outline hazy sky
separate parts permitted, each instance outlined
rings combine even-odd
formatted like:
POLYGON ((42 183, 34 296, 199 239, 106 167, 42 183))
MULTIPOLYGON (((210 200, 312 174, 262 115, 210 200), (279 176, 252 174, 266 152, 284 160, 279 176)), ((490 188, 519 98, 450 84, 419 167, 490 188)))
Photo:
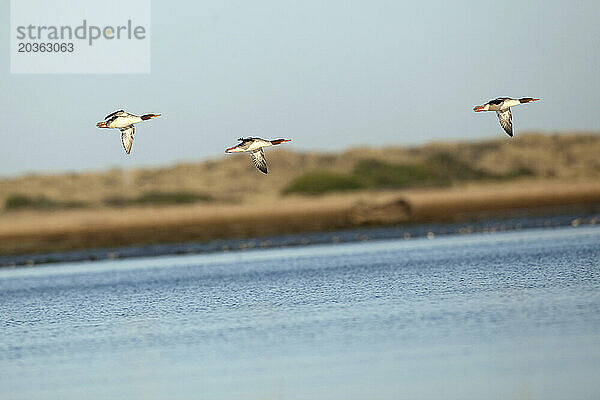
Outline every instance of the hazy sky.
MULTIPOLYGON (((151 75, 10 75, 9 28, 0 42, 0 176, 31 171, 96 169, 113 166, 160 165, 182 160, 197 160, 224 156, 224 149, 236 143, 237 137, 249 135, 292 138, 289 149, 341 150, 354 145, 419 144, 435 140, 503 138, 509 140, 500 127, 494 113, 475 114, 471 108, 497 96, 539 96, 543 101, 517 108, 513 114, 516 134, 526 131, 600 130, 597 100, 600 95, 599 2, 525 1, 476 2, 320 1, 152 2, 151 75), (100 130, 94 124, 119 107, 137 113, 158 112, 164 116, 138 125, 131 156, 124 155, 118 130, 100 130)), ((0 2, 0 23, 10 27, 9 0, 0 2)))

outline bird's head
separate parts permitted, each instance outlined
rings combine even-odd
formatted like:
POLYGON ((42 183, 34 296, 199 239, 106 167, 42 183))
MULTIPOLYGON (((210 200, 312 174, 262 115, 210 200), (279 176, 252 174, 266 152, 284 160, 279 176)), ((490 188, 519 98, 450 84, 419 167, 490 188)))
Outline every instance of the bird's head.
POLYGON ((244 150, 238 147, 238 145, 231 147, 226 149, 225 152, 228 153, 243 152, 244 150))

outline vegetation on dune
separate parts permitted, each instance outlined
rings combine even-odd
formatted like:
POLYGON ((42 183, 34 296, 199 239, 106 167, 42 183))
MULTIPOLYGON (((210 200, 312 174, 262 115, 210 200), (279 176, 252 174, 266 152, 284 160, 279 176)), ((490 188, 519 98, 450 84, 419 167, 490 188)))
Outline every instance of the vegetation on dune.
POLYGON ((296 178, 283 190, 284 194, 296 193, 301 194, 318 194, 333 192, 363 189, 396 189, 414 187, 437 187, 448 186, 455 182, 478 180, 485 180, 510 179, 533 175, 532 171, 524 167, 518 167, 505 174, 495 174, 472 167, 468 164, 459 160, 447 152, 440 152, 430 157, 424 162, 395 164, 375 159, 364 159, 356 162, 351 174, 337 174, 329 172, 311 172, 303 174, 296 178))
POLYGON ((449 182, 486 179, 492 179, 496 177, 495 175, 482 170, 475 168, 446 152, 440 152, 428 158, 427 162, 431 170, 435 173, 437 178, 441 180, 445 180, 449 182))
POLYGON ((373 159, 359 160, 355 165, 352 174, 365 183, 365 186, 376 189, 399 188, 431 184, 437 186, 442 184, 432 169, 425 165, 416 163, 412 164, 393 164, 378 160, 373 159))
POLYGON ((533 176, 535 175, 535 172, 530 169, 526 167, 521 166, 515 168, 508 172, 504 174, 499 176, 498 179, 504 179, 508 180, 522 177, 533 176))
POLYGON ((214 199, 209 195, 201 193, 183 192, 153 192, 155 191, 145 193, 135 198, 115 197, 111 197, 104 199, 104 204, 115 207, 123 207, 137 205, 161 205, 184 204, 189 204, 199 202, 208 202, 214 199))
POLYGON ((502 180, 511 179, 535 175, 534 171, 526 167, 518 166, 502 174, 491 173, 480 169, 475 168, 446 152, 440 152, 429 158, 428 162, 432 169, 436 174, 439 179, 445 179, 451 182, 469 181, 478 180, 502 180))
MULTIPOLYGON (((208 202, 213 200, 212 196, 203 193, 181 192, 159 192, 151 191, 134 198, 129 198, 117 196, 105 198, 103 204, 112 207, 122 207, 138 205, 158 205, 181 204, 189 204, 199 202, 208 202)), ((13 194, 8 197, 5 202, 5 211, 26 210, 53 210, 75 208, 84 208, 91 205, 78 201, 58 201, 43 195, 38 195, 30 196, 19 194, 13 194)))
POLYGON ((308 172, 294 179, 283 191, 284 194, 300 193, 312 195, 335 191, 345 191, 361 189, 366 187, 364 183, 358 177, 351 175, 338 174, 329 172, 308 172))
POLYGON ((19 194, 13 194, 8 197, 5 202, 5 210, 18 210, 23 209, 44 210, 61 209, 70 208, 81 208, 86 207, 86 203, 75 201, 56 201, 47 197, 42 195, 36 196, 27 196, 19 194))
POLYGON ((295 152, 291 147, 272 152, 269 156, 270 174, 264 177, 260 176, 245 157, 228 157, 201 162, 187 162, 171 166, 140 169, 111 169, 106 171, 59 174, 38 173, 0 179, 0 210, 6 205, 6 210, 50 210, 77 207, 119 207, 161 204, 182 204, 209 201, 221 203, 243 202, 284 193, 322 193, 355 190, 390 190, 410 188, 443 187, 469 181, 508 181, 513 179, 530 178, 566 180, 591 178, 600 179, 600 133, 543 135, 539 134, 520 134, 512 140, 499 136, 492 141, 449 143, 434 143, 416 147, 358 148, 339 153, 295 152))

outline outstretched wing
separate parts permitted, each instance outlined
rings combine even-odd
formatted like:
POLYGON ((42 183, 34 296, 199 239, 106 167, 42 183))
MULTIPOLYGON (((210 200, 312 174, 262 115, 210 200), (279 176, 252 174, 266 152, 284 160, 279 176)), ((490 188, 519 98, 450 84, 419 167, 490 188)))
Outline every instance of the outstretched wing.
POLYGON ((122 134, 122 143, 125 150, 127 154, 130 154, 131 149, 134 138, 134 135, 135 129, 134 125, 130 125, 128 126, 120 129, 120 130, 122 134))
POLYGON ((512 137, 513 135, 512 114, 510 108, 501 111, 497 111, 497 113, 499 120, 500 124, 509 136, 512 137))
POLYGON ((498 105, 502 103, 506 100, 510 100, 510 98, 506 97, 499 97, 493 100, 490 100, 488 103, 492 105, 498 105))
POLYGON ((107 120, 114 117, 121 116, 125 114, 127 114, 123 109, 116 111, 110 114, 105 117, 105 120, 107 120))
POLYGON ((250 153, 252 160, 255 166, 262 172, 266 174, 268 173, 266 161, 266 159, 262 148, 260 148, 250 153))

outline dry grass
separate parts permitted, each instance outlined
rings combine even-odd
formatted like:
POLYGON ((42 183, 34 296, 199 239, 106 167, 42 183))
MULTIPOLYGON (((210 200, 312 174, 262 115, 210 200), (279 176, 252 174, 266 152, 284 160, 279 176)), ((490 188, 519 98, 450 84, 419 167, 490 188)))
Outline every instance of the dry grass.
POLYGON ((277 195, 263 196, 243 204, 184 205, 161 207, 133 207, 125 210, 106 208, 95 210, 62 210, 53 212, 27 211, 7 213, 0 216, 0 254, 7 254, 140 244, 206 240, 239 237, 256 237, 300 232, 323 231, 355 227, 429 221, 455 221, 463 218, 505 214, 511 211, 568 205, 589 206, 600 206, 600 180, 588 180, 569 183, 557 180, 509 182, 471 185, 442 189, 424 189, 336 194, 308 198, 296 196, 281 198, 277 195))
POLYGON ((114 169, 104 172, 92 172, 48 175, 32 175, 0 180, 0 204, 4 205, 8 197, 17 194, 34 197, 43 196, 58 202, 82 202, 92 207, 102 205, 105 199, 117 197, 136 198, 150 192, 183 192, 204 194, 223 204, 244 201, 258 193, 270 194, 279 193, 296 177, 309 171, 320 170, 343 173, 350 173, 358 161, 366 159, 382 160, 393 163, 421 162, 440 152, 447 153, 477 169, 497 174, 507 173, 519 167, 526 167, 539 177, 548 178, 600 178, 600 135, 551 135, 529 134, 510 139, 502 137, 493 141, 470 143, 436 143, 416 148, 403 147, 380 149, 366 148, 352 149, 340 154, 306 153, 296 153, 285 148, 266 150, 271 172, 265 177, 254 169, 247 155, 226 155, 217 160, 194 163, 185 163, 163 168, 131 170, 114 169))
POLYGON ((283 149, 268 151, 270 173, 265 176, 256 171, 246 155, 232 155, 213 161, 181 164, 164 168, 136 170, 111 170, 107 172, 52 175, 32 175, 2 180, 0 187, 0 203, 15 194, 37 197, 43 196, 58 202, 83 202, 88 207, 81 209, 33 210, 3 211, 0 215, 0 253, 7 254, 94 247, 252 236, 337 229, 361 226, 436 220, 453 220, 469 215, 486 215, 492 212, 564 205, 600 205, 600 135, 547 135, 529 134, 512 140, 504 138, 492 141, 476 143, 432 144, 417 148, 355 149, 339 154, 296 153, 283 149), (356 192, 315 197, 291 196, 282 197, 281 192, 295 177, 308 171, 323 170, 349 174, 359 160, 372 159, 401 163, 420 162, 440 152, 448 153, 475 168, 495 174, 504 174, 520 166, 534 171, 535 176, 514 181, 467 183, 441 189, 421 189, 356 192), (115 197, 135 199, 152 192, 173 193, 199 193, 214 199, 210 203, 116 208, 107 207, 104 200, 115 197))

